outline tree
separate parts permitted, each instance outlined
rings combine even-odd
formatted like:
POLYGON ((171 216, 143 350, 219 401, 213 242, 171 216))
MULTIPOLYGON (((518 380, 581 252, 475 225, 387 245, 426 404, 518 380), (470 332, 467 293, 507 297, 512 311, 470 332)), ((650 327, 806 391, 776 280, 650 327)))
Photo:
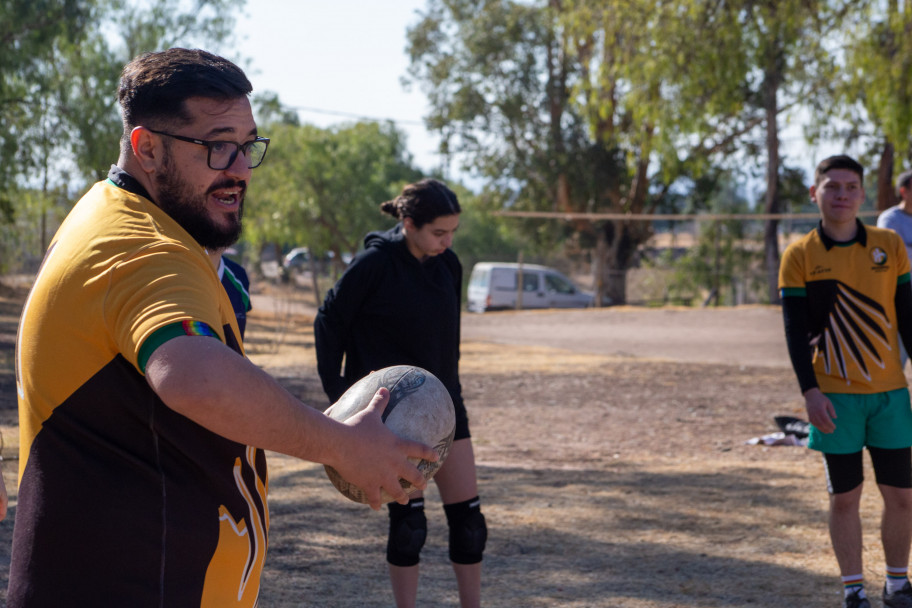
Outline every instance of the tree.
MULTIPOLYGON (((785 108, 796 106, 814 98, 816 104, 825 103, 829 81, 838 68, 823 43, 832 31, 839 32, 850 12, 862 4, 854 1, 783 0, 737 0, 734 4, 739 7, 739 30, 750 58, 749 64, 762 76, 748 85, 745 110, 761 119, 765 132, 766 170, 766 189, 764 212, 774 214, 782 212, 779 116, 785 108)), ((764 246, 769 298, 772 303, 779 302, 778 287, 779 253, 778 220, 770 219, 765 223, 764 246)))
MULTIPOLYGON (((703 303, 738 305, 755 289, 753 278, 760 252, 746 245, 749 235, 748 224, 740 220, 722 219, 709 215, 710 219, 699 221, 698 239, 696 246, 688 251, 674 264, 675 270, 669 291, 694 294, 703 293, 703 303)), ((708 205, 708 210, 714 214, 748 213, 747 201, 740 192, 740 186, 730 172, 714 170, 706 173, 689 193, 690 207, 708 205)), ((673 254, 669 249, 666 256, 673 254)))
MULTIPOLYGON (((426 89, 433 109, 427 123, 442 133, 446 152, 457 154, 476 172, 520 190, 512 209, 530 208, 618 214, 648 214, 673 204, 667 194, 680 178, 697 178, 711 165, 730 167, 760 154, 766 155, 766 211, 776 213, 781 206, 778 188, 780 169, 779 116, 824 87, 834 65, 820 43, 854 4, 846 1, 774 0, 556 0, 535 4, 497 0, 430 0, 425 15, 409 32, 412 77, 426 89), (761 149, 754 141, 760 130, 765 142, 761 149)), ((625 301, 625 274, 639 245, 650 236, 650 223, 617 219, 597 224, 578 222, 571 228, 595 238, 596 281, 616 301, 625 301)), ((766 253, 771 301, 778 298, 774 279, 778 272, 777 223, 769 222, 766 232, 766 253)))
POLYGON ((406 150, 404 135, 391 123, 360 123, 324 129, 309 125, 298 125, 285 123, 263 124, 263 132, 283 145, 270 147, 266 160, 251 183, 245 210, 245 239, 256 246, 271 242, 309 246, 312 256, 332 251, 334 260, 340 263, 344 255, 358 251, 364 234, 383 225, 379 204, 394 197, 404 184, 419 179, 422 175, 413 167, 410 154, 406 150))
MULTIPOLYGON (((570 210, 592 205, 594 191, 602 183, 627 172, 619 151, 593 145, 582 117, 569 104, 569 79, 575 71, 553 11, 526 3, 492 0, 479 3, 466 0, 432 0, 424 17, 408 31, 412 78, 427 92, 432 108, 427 124, 442 135, 442 152, 460 161, 464 167, 485 178, 505 192, 513 210, 531 209, 570 210)), ((526 228, 528 238, 540 248, 554 247, 564 235, 543 228, 542 222, 529 222, 526 228)), ((586 226, 570 226, 578 231, 586 226)))
POLYGON ((3 51, 0 55, 0 166, 0 271, 9 271, 12 264, 29 257, 29 251, 44 245, 44 232, 35 240, 34 222, 29 227, 21 220, 25 217, 44 220, 47 210, 58 198, 49 181, 48 167, 53 158, 54 141, 61 127, 61 121, 47 110, 53 105, 50 92, 57 79, 54 69, 59 47, 77 44, 85 38, 90 24, 96 16, 96 2, 70 0, 14 1, 0 5, 0 39, 3 51))
POLYGON ((35 135, 36 128, 41 131, 40 119, 44 114, 47 101, 45 95, 54 74, 50 67, 54 62, 57 48, 62 44, 77 44, 86 37, 88 27, 95 15, 96 3, 73 0, 15 0, 0 5, 0 40, 3 50, 0 57, 0 159, 0 220, 12 221, 13 203, 22 178, 39 165, 41 158, 47 156, 46 140, 35 135), (34 155, 36 145, 42 146, 34 155))
POLYGON ((234 16, 245 4, 245 0, 195 0, 190 5, 180 0, 101 0, 105 25, 93 30, 85 41, 62 48, 54 70, 60 75, 55 88, 57 105, 56 110, 63 118, 68 139, 62 142, 69 146, 78 171, 89 183, 104 178, 110 165, 116 158, 122 127, 116 101, 116 92, 122 66, 140 53, 178 46, 206 48, 217 53, 233 34, 234 16))
POLYGON ((464 268, 464 278, 467 283, 472 268, 478 261, 500 261, 511 262, 516 260, 521 248, 522 239, 515 221, 495 215, 496 211, 503 208, 504 203, 501 192, 496 190, 488 190, 476 195, 461 184, 450 182, 449 185, 457 196, 462 210, 459 227, 453 243, 453 250, 457 253, 464 268))
MULTIPOLYGON (((757 122, 741 116, 744 103, 740 95, 750 69, 739 40, 730 28, 731 8, 724 3, 638 1, 605 3, 588 0, 551 2, 580 70, 569 101, 583 116, 596 149, 612 152, 612 162, 598 162, 593 171, 604 178, 586 193, 599 209, 616 214, 649 214, 657 210, 674 211, 675 199, 668 196, 671 187, 682 178, 698 178, 713 161, 718 162, 733 150, 740 137, 751 130, 757 122)), ((608 296, 623 303, 625 274, 639 245, 652 235, 649 223, 619 219, 605 222, 597 232, 596 261, 606 260, 596 271, 596 285, 608 284, 608 296)))
MULTIPOLYGON (((643 0, 632 2, 550 1, 546 6, 507 1, 431 0, 422 19, 408 31, 412 76, 427 92, 433 109, 427 123, 442 133, 445 152, 454 153, 479 174, 516 191, 511 210, 549 210, 567 212, 651 213, 668 203, 667 191, 679 176, 698 173, 712 156, 730 152, 737 135, 748 132, 756 123, 726 125, 726 120, 741 108, 733 100, 749 69, 731 31, 697 11, 687 11, 686 3, 643 0), (704 67, 697 77, 687 78, 695 63, 704 67), (719 44, 705 45, 709 30, 719 44), (721 51, 727 61, 717 61, 721 51)), ((597 223, 579 220, 568 225, 595 249, 595 279, 599 291, 617 302, 625 302, 627 269, 633 264, 638 246, 651 235, 650 223, 620 219, 597 223)), ((542 238, 541 225, 530 224, 534 238, 542 238)))
POLYGON ((908 112, 912 101, 912 82, 909 77, 912 67, 912 2, 905 0, 901 3, 896 0, 888 0, 881 2, 865 2, 867 10, 860 10, 854 35, 847 45, 847 78, 842 92, 844 101, 851 106, 859 102, 866 116, 872 122, 879 145, 877 208, 883 210, 895 203, 895 194, 892 186, 894 169, 900 171, 912 165, 912 115, 908 112))
MULTIPOLYGON (((39 239, 24 239, 23 243, 41 243, 28 257, 40 256, 55 221, 82 187, 105 176, 111 163, 117 159, 122 128, 116 103, 116 89, 122 66, 136 54, 177 45, 206 46, 216 51, 232 31, 234 11, 244 5, 242 0, 196 0, 191 7, 179 0, 42 0, 27 2, 14 1, 0 6, 0 38, 4 43, 4 53, 0 54, 0 108, 4 109, 0 129, 0 229, 7 237, 11 232, 39 228, 39 239), (40 196, 26 195, 25 190, 40 190, 40 196)), ((2 238, 4 249, 13 239, 2 238)))

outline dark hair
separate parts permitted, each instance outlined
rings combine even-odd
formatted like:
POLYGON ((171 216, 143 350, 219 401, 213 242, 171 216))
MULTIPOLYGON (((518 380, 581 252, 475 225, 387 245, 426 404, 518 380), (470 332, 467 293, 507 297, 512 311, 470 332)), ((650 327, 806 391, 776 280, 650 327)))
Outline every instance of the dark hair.
POLYGON ((188 98, 197 97, 220 100, 231 100, 246 96, 252 91, 252 86, 243 71, 232 62, 208 52, 197 49, 172 48, 164 51, 145 53, 135 58, 123 68, 117 97, 122 110, 124 130, 122 145, 129 147, 130 133, 134 127, 150 122, 159 129, 162 121, 188 122, 190 118, 185 111, 184 103, 188 98))
POLYGON ((898 198, 902 196, 900 190, 902 188, 908 189, 912 180, 912 170, 907 170, 899 174, 897 178, 896 183, 896 195, 898 198))
POLYGON ((861 164, 854 159, 846 155, 835 155, 824 159, 817 166, 815 173, 815 185, 820 183, 821 180, 828 171, 836 169, 846 169, 854 172, 859 176, 859 180, 863 183, 864 170, 861 164))
POLYGON ((412 219, 416 228, 420 228, 442 216, 454 215, 462 212, 456 196, 448 187, 438 180, 428 178, 404 187, 401 194, 391 201, 387 201, 379 205, 382 211, 400 220, 407 217, 412 219))

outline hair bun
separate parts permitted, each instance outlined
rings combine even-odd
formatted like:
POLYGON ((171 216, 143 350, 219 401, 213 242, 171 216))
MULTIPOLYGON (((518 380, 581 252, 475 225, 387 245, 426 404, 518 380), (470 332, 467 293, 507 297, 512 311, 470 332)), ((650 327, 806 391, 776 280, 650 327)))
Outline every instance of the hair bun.
POLYGON ((380 204, 380 208, 382 212, 386 213, 398 219, 399 217, 399 210, 396 199, 387 201, 380 204))

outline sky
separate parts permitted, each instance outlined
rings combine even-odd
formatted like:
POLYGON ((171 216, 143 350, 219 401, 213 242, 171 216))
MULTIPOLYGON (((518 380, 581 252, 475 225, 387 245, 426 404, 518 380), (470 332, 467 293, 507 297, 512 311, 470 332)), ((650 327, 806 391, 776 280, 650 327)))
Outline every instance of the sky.
POLYGON ((417 22, 426 0, 249 0, 244 15, 238 17, 236 30, 239 38, 236 48, 237 54, 252 61, 243 66, 254 87, 254 94, 269 91, 276 93, 284 106, 296 108, 301 121, 322 127, 354 122, 361 118, 392 119, 408 137, 407 144, 416 165, 427 173, 441 164, 436 150, 439 140, 423 128, 423 118, 429 111, 425 96, 416 85, 407 91, 399 80, 406 75, 409 61, 405 51, 407 27, 417 22))

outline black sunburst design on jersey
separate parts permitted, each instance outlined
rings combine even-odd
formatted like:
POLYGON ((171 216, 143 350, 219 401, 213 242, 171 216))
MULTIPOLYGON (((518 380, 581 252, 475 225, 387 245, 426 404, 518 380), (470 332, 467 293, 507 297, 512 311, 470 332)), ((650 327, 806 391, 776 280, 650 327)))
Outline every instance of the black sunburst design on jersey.
POLYGON ((811 343, 823 357, 826 373, 830 374, 836 369, 838 375, 848 381, 848 367, 851 361, 859 369, 865 379, 870 380, 868 362, 883 369, 886 364, 881 349, 891 350, 885 329, 893 328, 883 306, 876 301, 838 280, 824 280, 806 283, 809 302, 825 304, 821 306, 813 306, 811 312, 811 343))

